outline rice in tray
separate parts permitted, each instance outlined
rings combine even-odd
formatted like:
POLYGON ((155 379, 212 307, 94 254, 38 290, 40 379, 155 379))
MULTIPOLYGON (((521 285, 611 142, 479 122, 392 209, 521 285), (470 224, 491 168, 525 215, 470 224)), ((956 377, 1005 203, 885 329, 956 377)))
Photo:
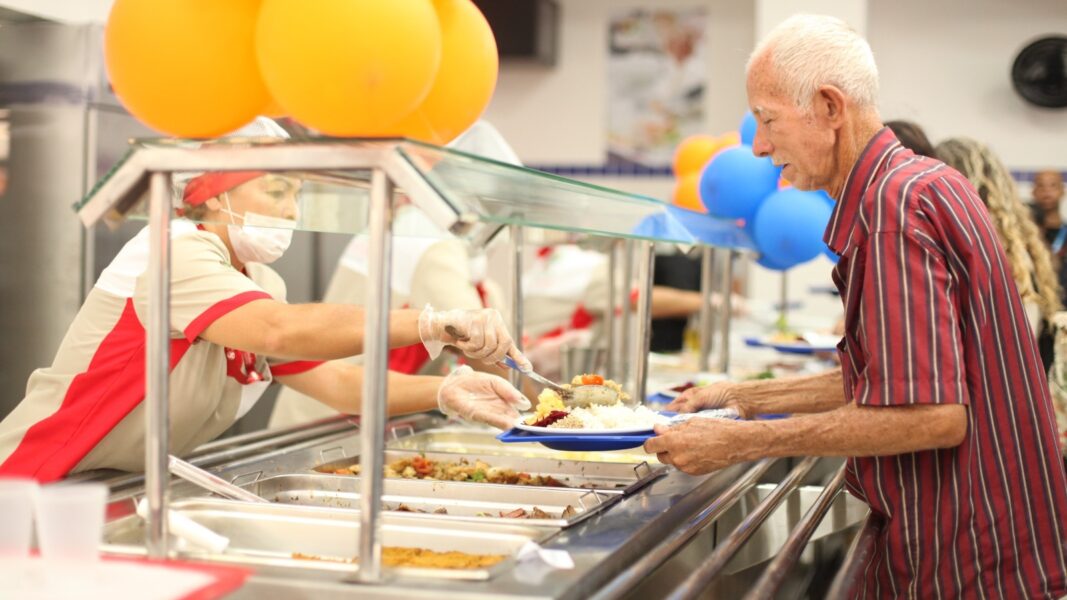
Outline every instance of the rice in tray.
POLYGON ((669 419, 643 406, 631 407, 624 405, 621 401, 611 405, 592 405, 582 408, 573 408, 566 417, 547 426, 554 429, 628 429, 668 423, 669 419))

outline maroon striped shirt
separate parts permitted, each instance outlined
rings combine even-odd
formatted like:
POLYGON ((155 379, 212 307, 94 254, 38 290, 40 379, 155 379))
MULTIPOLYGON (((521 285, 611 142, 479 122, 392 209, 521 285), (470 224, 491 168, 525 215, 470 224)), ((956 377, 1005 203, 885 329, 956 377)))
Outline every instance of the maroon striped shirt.
POLYGON ((853 168, 824 236, 830 247, 842 257, 832 273, 844 303, 846 334, 839 346, 846 397, 860 406, 902 406, 918 404, 961 404, 967 406, 968 427, 965 439, 957 448, 849 460, 847 481, 850 492, 868 503, 882 530, 855 594, 859 597, 938 597, 1043 598, 1067 595, 1067 529, 1067 482, 1059 453, 1049 390, 1039 355, 1008 263, 984 205, 971 184, 955 170, 903 148, 890 129, 883 129, 872 139, 853 168))

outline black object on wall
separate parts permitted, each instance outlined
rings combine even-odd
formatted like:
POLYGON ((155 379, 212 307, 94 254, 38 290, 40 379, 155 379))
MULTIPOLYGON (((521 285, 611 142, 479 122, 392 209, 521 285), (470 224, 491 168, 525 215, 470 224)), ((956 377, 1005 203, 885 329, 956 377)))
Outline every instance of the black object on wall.
POLYGON ((559 8, 556 0, 473 0, 475 4, 486 18, 494 34, 501 60, 509 62, 527 62, 551 66, 556 64, 558 52, 559 8))
POLYGON ((1037 106, 1049 108, 1067 108, 1067 37, 1060 35, 1050 35, 1033 41, 1021 50, 1014 61, 1011 74, 1013 87, 1026 101, 1037 106))

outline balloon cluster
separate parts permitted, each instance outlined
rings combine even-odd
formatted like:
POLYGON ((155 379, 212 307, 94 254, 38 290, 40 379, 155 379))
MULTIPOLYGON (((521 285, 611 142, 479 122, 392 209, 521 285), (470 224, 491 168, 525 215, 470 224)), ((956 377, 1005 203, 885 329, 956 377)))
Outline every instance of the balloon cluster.
POLYGON ((741 143, 737 132, 728 132, 716 137, 702 134, 691 136, 682 141, 675 151, 672 164, 672 169, 676 179, 671 201, 677 206, 705 214, 708 210, 701 201, 699 189, 701 174, 711 159, 725 149, 737 146, 741 143))
POLYGON ((169 135, 194 138, 219 137, 244 125, 258 115, 288 116, 321 133, 337 136, 405 136, 443 145, 473 124, 489 102, 499 73, 496 43, 485 17, 470 0, 316 0, 310 3, 287 0, 169 0, 162 2, 114 0, 105 31, 105 60, 110 81, 122 104, 147 126, 169 135))
POLYGON ((674 172, 678 176, 673 197, 674 205, 740 222, 753 239, 760 254, 757 263, 769 269, 783 271, 813 259, 823 252, 833 260, 837 259, 823 242, 822 237, 833 208, 833 201, 825 192, 797 190, 781 179, 781 171, 769 158, 754 156, 752 146, 756 131, 756 120, 750 111, 745 115, 737 132, 731 132, 717 138, 694 136, 683 141, 675 151, 674 172), (735 143, 713 146, 708 140, 735 139, 735 143))

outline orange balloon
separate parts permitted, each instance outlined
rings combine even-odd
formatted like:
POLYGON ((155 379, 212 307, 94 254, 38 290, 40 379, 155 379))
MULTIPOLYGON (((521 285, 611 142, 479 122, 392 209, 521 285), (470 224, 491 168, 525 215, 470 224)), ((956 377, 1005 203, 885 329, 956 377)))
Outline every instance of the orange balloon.
POLYGON ((117 96, 130 113, 151 128, 173 136, 197 138, 221 136, 249 123, 269 101, 269 95, 259 73, 254 50, 254 33, 260 0, 172 0, 165 2, 146 2, 142 0, 115 0, 105 29, 104 48, 108 76, 117 96))
POLYGON ((291 117, 320 132, 337 136, 372 136, 385 134, 424 100, 429 92, 441 60, 441 28, 430 0, 315 0, 311 2, 296 2, 292 0, 263 0, 256 32, 256 48, 260 69, 272 95, 291 117))
POLYGON ((267 105, 261 110, 259 114, 265 116, 273 118, 280 118, 288 115, 284 108, 279 105, 272 97, 267 105))
POLYGON ((702 134, 686 137, 677 147, 674 154, 672 165, 675 176, 680 178, 688 174, 700 171, 710 158, 717 144, 717 140, 714 136, 702 134))
POLYGON ((396 127, 397 134, 441 145, 448 143, 472 125, 482 113, 492 97, 498 74, 498 56, 496 42, 489 24, 476 6, 469 0, 434 0, 434 6, 441 25, 442 37, 441 65, 429 94, 419 107, 396 127))
POLYGON ((703 213, 708 213, 700 198, 699 191, 700 171, 685 174, 676 181, 672 196, 672 203, 676 206, 703 213))
POLYGON ((728 132, 716 137, 702 134, 691 136, 682 141, 676 149, 672 165, 674 174, 678 177, 694 172, 700 172, 717 153, 725 149, 740 144, 740 138, 738 132, 728 132))
POLYGON ((718 146, 713 155, 721 151, 741 144, 741 138, 738 131, 730 131, 722 134, 717 138, 718 146))

